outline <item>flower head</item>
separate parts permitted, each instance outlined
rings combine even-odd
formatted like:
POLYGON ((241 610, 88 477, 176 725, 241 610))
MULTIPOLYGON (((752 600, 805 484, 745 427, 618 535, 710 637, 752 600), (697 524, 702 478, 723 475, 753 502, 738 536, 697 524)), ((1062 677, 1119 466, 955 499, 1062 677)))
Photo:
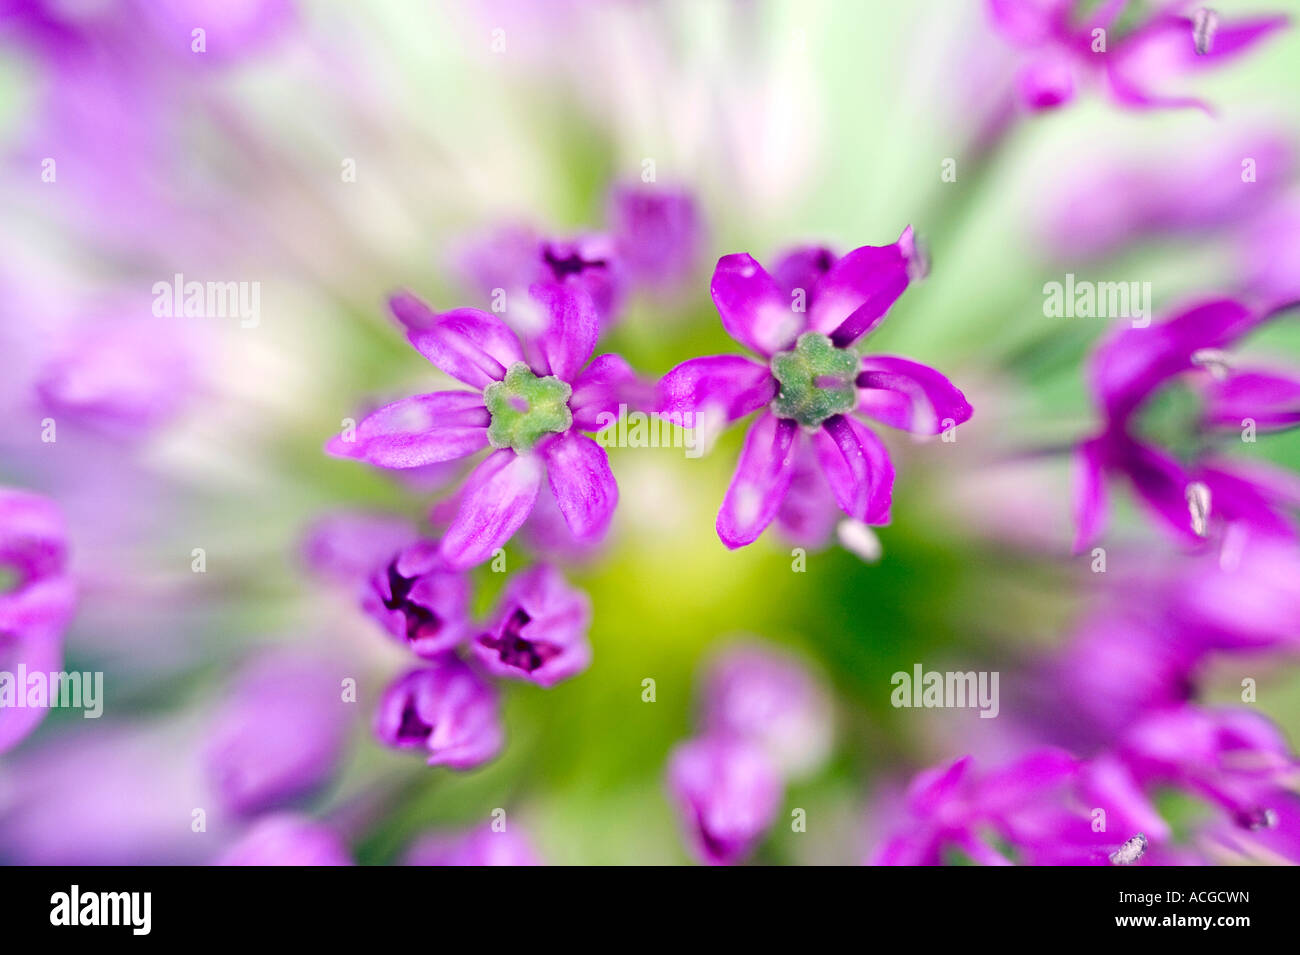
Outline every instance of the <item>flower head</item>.
POLYGON ((222 804, 235 814, 250 815, 286 805, 322 787, 338 767, 343 752, 348 722, 348 708, 339 701, 339 680, 335 669, 322 661, 276 653, 257 661, 239 675, 214 719, 204 757, 208 772, 222 804))
POLYGON ((501 599, 495 619, 490 629, 474 638, 470 646, 475 658, 488 673, 498 677, 526 680, 544 687, 549 687, 586 669, 592 659, 587 634, 591 617, 590 601, 583 592, 570 586, 556 569, 548 565, 538 565, 512 578, 501 599))
POLYGON ((1127 108, 1195 107, 1208 110, 1206 103, 1194 97, 1163 92, 1160 88, 1166 79, 1218 66, 1240 56, 1289 23, 1287 17, 1277 15, 1223 22, 1200 15, 1186 16, 1181 13, 1193 0, 1161 0, 1129 27, 1120 21, 1128 5, 1126 0, 1108 0, 1096 5, 1084 0, 986 0, 994 26, 1007 41, 1022 51, 1023 61, 1016 78, 1016 92, 1021 103, 1030 110, 1049 110, 1072 102, 1084 80, 1102 81, 1113 100, 1127 108))
POLYGON ((469 769, 494 759, 503 745, 504 733, 500 720, 497 690, 457 658, 446 656, 421 669, 413 670, 400 677, 385 690, 375 714, 375 734, 383 743, 399 748, 418 748, 426 751, 429 765, 445 765, 455 769, 469 769))
POLYGON ((242 837, 219 857, 215 864, 223 866, 351 866, 353 862, 346 845, 340 836, 326 825, 298 815, 286 813, 263 817, 242 837))
POLYGON ((935 434, 969 420, 971 409, 962 393, 937 371, 906 359, 889 356, 859 356, 852 346, 879 324, 918 270, 921 262, 909 227, 893 246, 859 248, 836 260, 826 249, 784 258, 780 274, 807 285, 785 288, 747 253, 720 258, 712 280, 712 296, 726 331, 762 360, 728 354, 689 360, 672 369, 660 383, 659 413, 683 425, 730 422, 765 408, 749 429, 739 464, 718 516, 717 529, 722 542, 732 549, 752 543, 779 514, 792 484, 803 447, 811 445, 837 505, 851 518, 875 524, 889 523, 894 469, 884 444, 857 417, 858 413, 916 433, 935 434))
POLYGON ((415 866, 540 866, 544 864, 537 855, 526 835, 519 831, 517 824, 512 823, 507 828, 498 831, 490 824, 485 824, 467 833, 432 833, 422 836, 410 849, 405 858, 405 864, 415 866))
POLYGON ((436 314, 406 292, 393 298, 393 310, 406 315, 411 343, 440 369, 475 389, 418 395, 384 406, 361 420, 354 434, 344 433, 327 443, 327 452, 388 468, 415 468, 492 449, 467 479, 456 513, 440 542, 439 554, 449 569, 464 569, 485 561, 511 538, 531 513, 545 477, 571 533, 578 541, 598 541, 606 532, 619 495, 605 450, 582 432, 597 430, 602 412, 616 413, 625 389, 635 386, 635 374, 620 356, 606 353, 590 361, 597 337, 597 317, 590 296, 566 284, 544 283, 531 286, 530 299, 548 318, 543 333, 523 340, 494 315, 471 308, 436 314))
POLYGON ((759 746, 743 740, 718 737, 706 737, 680 744, 670 756, 668 771, 669 789, 678 807, 682 823, 696 856, 704 863, 727 865, 743 861, 775 820, 782 798, 782 782, 777 769, 759 746))
POLYGON ((467 634, 470 584, 463 572, 450 569, 440 555, 436 541, 419 540, 407 546, 373 572, 362 598, 362 608, 393 637, 408 646, 419 656, 431 658, 455 649, 467 634))
POLYGON ((1261 431, 1288 428, 1300 422, 1300 376, 1286 371, 1237 368, 1222 351, 1272 317, 1230 299, 1200 302, 1148 327, 1125 327, 1108 338, 1094 353, 1090 368, 1094 398, 1104 417, 1100 432, 1080 444, 1076 453, 1076 550, 1086 549, 1101 534, 1107 517, 1106 476, 1125 476, 1148 511, 1179 539, 1194 542, 1206 536, 1209 524, 1244 523, 1259 532, 1292 537, 1297 533, 1282 509, 1287 500, 1282 481, 1257 464, 1247 468, 1220 459, 1202 445, 1203 437, 1220 428, 1242 428, 1248 421, 1261 431), (1196 390, 1187 394, 1175 386, 1189 382, 1196 390))
MULTIPOLYGON (((21 664, 34 671, 48 672, 59 669, 62 658, 62 633, 74 610, 75 589, 67 568, 68 548, 67 531, 62 514, 53 502, 41 496, 16 489, 0 488, 0 670, 12 675, 21 664)), ((27 690, 10 683, 0 694, 0 753, 24 739, 46 715, 47 706, 7 706, 4 696, 27 690)))

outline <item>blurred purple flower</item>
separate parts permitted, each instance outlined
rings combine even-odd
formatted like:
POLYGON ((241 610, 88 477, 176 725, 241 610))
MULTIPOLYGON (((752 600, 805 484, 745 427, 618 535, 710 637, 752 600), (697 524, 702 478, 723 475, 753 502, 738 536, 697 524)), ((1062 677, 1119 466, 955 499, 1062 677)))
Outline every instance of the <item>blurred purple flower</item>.
POLYGON ((1105 479, 1109 475, 1127 477, 1144 506, 1181 540, 1196 541, 1206 535, 1204 523, 1212 515, 1229 523, 1240 521, 1268 533, 1293 536, 1295 532, 1275 488, 1254 476, 1259 474, 1202 454, 1186 465, 1141 435, 1141 415, 1155 394, 1177 378, 1192 371, 1209 380, 1201 386, 1206 407, 1199 426, 1241 428, 1249 417, 1263 430, 1292 426, 1300 396, 1300 376, 1225 367, 1219 350, 1231 345, 1271 317, 1227 298, 1200 303, 1148 327, 1127 327, 1117 330, 1096 349, 1090 362, 1091 391, 1105 421, 1100 432, 1080 444, 1076 453, 1076 552, 1088 548, 1102 533, 1107 515, 1105 479))
POLYGON ((468 307, 437 315, 408 293, 393 297, 393 311, 413 316, 406 323, 412 345, 442 370, 480 391, 450 391, 415 396, 384 406, 361 420, 354 436, 343 434, 328 442, 326 452, 388 468, 409 468, 464 457, 489 447, 494 449, 468 477, 457 514, 442 538, 439 552, 450 567, 464 569, 485 561, 514 535, 533 509, 544 474, 574 537, 581 541, 598 540, 605 534, 619 495, 605 449, 580 432, 597 430, 602 413, 617 414, 625 389, 635 384, 635 374, 620 356, 606 353, 589 362, 597 338, 597 321, 590 297, 568 286, 552 283, 532 286, 531 299, 549 317, 545 333, 524 343, 496 316, 468 307))
POLYGON ((419 748, 427 751, 428 765, 445 765, 455 769, 469 769, 491 760, 500 752, 505 734, 500 721, 497 690, 458 659, 449 656, 401 676, 384 691, 375 714, 375 732, 380 741, 397 748, 419 748))
POLYGON ((698 205, 693 194, 687 190, 639 183, 616 184, 610 193, 607 217, 618 255, 628 274, 630 281, 641 287, 667 293, 675 292, 690 278, 699 264, 703 243, 703 226, 698 205))
MULTIPOLYGON (((5 693, 27 694, 26 685, 16 685, 18 667, 48 673, 61 668, 63 630, 74 612, 75 588, 67 569, 68 553, 67 529, 60 509, 49 499, 18 489, 0 488, 0 670, 10 677, 5 693)), ((48 706, 7 706, 0 695, 0 753, 13 747, 34 730, 48 712, 48 706)))
POLYGON ((406 854, 405 864, 413 866, 540 866, 544 864, 534 850, 526 835, 520 833, 516 824, 502 831, 495 831, 490 824, 485 824, 467 833, 429 833, 419 838, 406 854))
POLYGON ((302 561, 311 573, 334 584, 359 587, 369 579, 375 568, 413 542, 417 534, 410 521, 398 516, 361 512, 339 511, 319 517, 306 529, 301 544, 302 561))
POLYGON ((326 825, 301 816, 286 813, 263 817, 234 845, 220 855, 214 864, 222 866, 349 866, 354 864, 345 842, 341 837, 326 825))
POLYGON ((741 644, 724 651, 710 662, 699 691, 701 716, 700 725, 705 735, 742 738, 760 745, 788 779, 804 778, 819 769, 829 755, 833 732, 831 708, 825 691, 793 655, 758 644, 741 644))
POLYGON ((315 658, 274 651, 252 663, 234 679, 213 722, 205 752, 206 767, 223 807, 235 814, 249 816, 291 804, 319 790, 337 772, 343 753, 349 721, 348 705, 342 702, 341 678, 337 668, 315 658))
POLYGON ((782 800, 782 784, 779 772, 762 749, 755 744, 736 739, 706 737, 679 744, 669 756, 668 785, 693 852, 701 862, 713 865, 730 865, 744 860, 776 819, 782 800))
POLYGON ((1115 103, 1128 108, 1196 107, 1209 111, 1209 107, 1198 98, 1161 92, 1165 80, 1220 65, 1244 54, 1290 22, 1286 16, 1278 15, 1216 23, 1200 50, 1193 18, 1178 13, 1191 5, 1192 0, 1162 0, 1131 28, 1116 27, 1128 4, 1126 0, 1105 0, 1097 6, 1083 0, 986 0, 994 27, 1006 40, 1023 51, 1023 61, 1015 83, 1021 103, 1030 110, 1053 109, 1073 101, 1083 80, 1102 81, 1115 103))
POLYGON ((787 291, 747 253, 720 258, 712 279, 712 297, 727 333, 765 361, 730 354, 693 359, 676 366, 660 381, 659 413, 678 424, 709 429, 771 406, 751 424, 737 469, 716 520, 722 543, 733 549, 753 542, 779 513, 794 477, 804 430, 815 449, 823 472, 840 508, 852 518, 875 524, 888 523, 894 471, 883 442, 850 413, 855 410, 891 426, 933 435, 970 419, 972 409, 961 392, 937 371, 906 359, 889 356, 858 356, 852 345, 880 324, 889 308, 907 287, 919 263, 910 226, 893 246, 857 248, 822 271, 820 258, 799 266, 783 259, 783 272, 815 278, 816 284, 787 291))
POLYGON ((362 597, 362 608, 393 637, 421 657, 431 658, 453 651, 466 638, 469 619, 470 583, 464 573, 446 566, 435 541, 418 540, 382 562, 372 575, 362 597))
POLYGON ((543 238, 527 225, 507 225, 468 245, 459 257, 459 269, 514 331, 522 336, 534 336, 545 332, 549 317, 547 309, 534 300, 529 291, 537 284, 559 284, 588 294, 594 307, 599 330, 603 332, 618 320, 625 295, 626 277, 613 237, 602 234, 590 234, 568 239, 543 238))
POLYGON ((497 677, 526 680, 543 687, 550 687, 585 670, 590 663, 591 649, 587 635, 591 619, 590 601, 585 593, 569 585, 558 570, 548 565, 539 565, 512 577, 499 603, 495 620, 491 628, 475 637, 471 644, 475 658, 487 672, 497 677))

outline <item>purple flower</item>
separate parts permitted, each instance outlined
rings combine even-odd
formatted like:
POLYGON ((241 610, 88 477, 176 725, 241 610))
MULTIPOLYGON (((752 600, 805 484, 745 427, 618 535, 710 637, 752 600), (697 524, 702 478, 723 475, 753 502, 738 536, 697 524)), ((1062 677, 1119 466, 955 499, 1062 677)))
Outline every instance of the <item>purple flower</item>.
POLYGON ((340 836, 327 826, 301 816, 286 813, 263 817, 235 844, 225 851, 214 864, 222 866, 349 866, 354 864, 346 845, 340 836))
POLYGON ((362 608, 392 636, 422 657, 433 658, 455 649, 465 639, 468 622, 470 583, 463 572, 451 569, 441 557, 437 542, 421 540, 408 545, 390 559, 384 560, 372 575, 362 598, 362 608))
POLYGON ((237 677, 213 723, 205 755, 206 768, 224 808, 245 816, 288 805, 316 791, 331 779, 342 758, 349 718, 346 704, 341 701, 341 680, 337 669, 319 660, 277 652, 255 662, 237 677))
MULTIPOLYGON (((491 302, 494 311, 501 311, 507 324, 523 337, 545 332, 548 314, 531 296, 530 289, 537 284, 559 284, 588 295, 594 306, 599 329, 604 330, 617 321, 625 295, 626 280, 614 237, 596 233, 565 239, 542 238, 529 226, 508 225, 469 245, 460 255, 459 268, 483 296, 491 302)), ((408 319, 418 321, 418 315, 403 312, 397 317, 409 326, 408 319)))
POLYGON ((1111 97, 1121 106, 1137 109, 1168 107, 1207 107, 1200 99, 1161 91, 1165 79, 1213 67, 1242 55, 1289 22, 1287 16, 1271 16, 1228 22, 1213 21, 1207 29, 1199 29, 1193 18, 1179 14, 1192 0, 1162 0, 1130 29, 1118 24, 1128 5, 1125 0, 1108 0, 1094 7, 1084 0, 986 0, 993 24, 1006 40, 1023 51, 1023 61, 1015 82, 1020 103, 1032 110, 1052 109, 1071 102, 1085 79, 1104 83, 1111 97))
POLYGON ((712 279, 712 297, 727 333, 763 360, 727 355, 690 359, 671 370, 660 383, 659 413, 682 425, 708 428, 738 419, 766 407, 750 427, 738 466, 717 518, 718 537, 731 549, 751 544, 776 517, 788 493, 806 435, 839 507, 852 518, 874 524, 888 523, 894 471, 884 444, 851 411, 915 433, 935 434, 970 419, 971 408, 960 391, 935 370, 906 359, 888 356, 859 356, 852 345, 877 326, 907 286, 919 260, 909 227, 894 246, 859 248, 836 260, 817 254, 782 261, 782 272, 809 283, 788 291, 747 253, 720 258, 712 279))
POLYGON ((694 196, 688 190, 636 183, 616 185, 611 191, 607 218, 618 255, 632 281, 640 286, 671 292, 681 287, 698 265, 703 243, 703 228, 700 212, 694 196))
POLYGON ((543 687, 550 687, 585 670, 591 659, 591 650, 587 635, 591 618, 590 602, 585 593, 570 586, 556 569, 548 565, 539 565, 513 577, 501 599, 494 623, 488 631, 477 636, 471 644, 474 655, 486 671, 497 677, 527 680, 543 687))
POLYGON ((938 865, 963 857, 979 865, 1043 864, 1102 865, 1144 826, 1161 822, 1139 791, 1108 775, 1092 777, 1088 766, 1062 750, 1044 746, 1011 763, 979 773, 970 755, 916 775, 908 789, 897 831, 877 848, 868 863, 875 865, 938 865), (1089 807, 1105 809, 1106 829, 1095 831, 1089 807), (1091 799, 1080 799, 1084 792, 1091 792, 1091 799))
POLYGON ((398 516, 360 512, 341 511, 325 515, 313 521, 304 534, 301 545, 302 561, 312 574, 334 584, 359 586, 368 580, 374 569, 415 540, 416 533, 410 521, 398 516))
POLYGON ((701 727, 706 735, 735 737, 748 740, 760 745, 788 779, 806 776, 817 770, 829 755, 832 739, 832 715, 826 693, 794 656, 759 644, 739 645, 722 653, 710 663, 700 690, 701 727))
POLYGON ((623 390, 635 383, 635 376, 621 356, 606 353, 589 362, 597 336, 596 315, 589 296, 564 284, 535 284, 530 290, 531 301, 549 317, 544 333, 524 342, 496 316, 468 307, 437 315, 407 293, 393 298, 393 310, 419 315, 407 324, 412 345, 442 370, 478 390, 437 392, 403 399, 378 409, 360 422, 355 435, 341 434, 326 445, 327 452, 388 468, 410 468, 464 457, 490 447, 494 449, 468 477, 457 514, 441 539, 440 554, 449 567, 460 570, 483 562, 508 541, 530 515, 544 477, 549 477, 550 487, 572 535, 580 541, 598 540, 605 534, 619 495, 605 450, 581 432, 597 430, 601 412, 617 413, 623 390))
POLYGON ((500 751, 504 740, 497 690, 458 659, 449 656, 439 659, 426 668, 411 671, 394 681, 384 692, 375 714, 375 734, 383 743, 398 748, 421 748, 428 752, 428 765, 444 765, 456 769, 469 769, 493 759, 500 751))
POLYGON ((405 864, 413 866, 540 866, 544 864, 537 855, 526 835, 520 833, 515 824, 502 831, 495 831, 490 823, 466 833, 431 833, 421 837, 410 849, 405 858, 405 864))
POLYGON ((668 785, 693 852, 704 864, 727 865, 743 861, 774 821, 781 806, 782 784, 779 772, 761 748, 744 740, 716 737, 708 737, 679 744, 669 757, 668 785))
POLYGON ((1135 777, 1148 786, 1163 785, 1183 788, 1221 806, 1236 825, 1252 829, 1271 827, 1272 803, 1295 775, 1298 765, 1280 732, 1266 718, 1242 708, 1216 708, 1180 705, 1153 711, 1125 730, 1117 751, 1135 777))
MULTIPOLYGON (((74 612, 75 588, 67 570, 67 531, 61 512, 52 500, 18 489, 0 488, 0 671, 14 675, 20 665, 31 671, 49 672, 60 668, 62 657, 62 632, 74 612)), ((11 685, 0 691, 0 753, 7 751, 32 732, 48 712, 48 706, 8 706, 3 697, 8 693, 27 693, 26 686, 11 685)))
POLYGON ((1079 445, 1076 454, 1076 550, 1086 549, 1102 534, 1107 514, 1106 477, 1126 477, 1145 507, 1180 540, 1195 541, 1205 536, 1210 516, 1227 523, 1241 522, 1267 533, 1294 537, 1293 523, 1279 510, 1286 502, 1261 467, 1241 468, 1197 450, 1183 463, 1143 433, 1151 428, 1152 400, 1177 378, 1187 377, 1200 384, 1203 409, 1192 421, 1174 421, 1178 439, 1198 438, 1201 432, 1218 427, 1240 429, 1249 418, 1261 430, 1291 427, 1299 420, 1300 375, 1236 368, 1220 352, 1271 317, 1229 299, 1202 302, 1150 327, 1126 327, 1113 334, 1095 351, 1090 364, 1092 392, 1105 420, 1099 433, 1079 445))

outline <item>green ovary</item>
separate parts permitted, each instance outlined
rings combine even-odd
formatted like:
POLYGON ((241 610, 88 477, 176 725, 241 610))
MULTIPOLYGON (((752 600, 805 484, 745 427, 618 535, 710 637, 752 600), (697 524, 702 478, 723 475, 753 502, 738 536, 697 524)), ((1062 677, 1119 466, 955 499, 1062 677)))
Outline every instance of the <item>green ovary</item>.
POLYGON ((537 377, 524 362, 516 362, 507 372, 504 380, 488 385, 483 391, 484 403, 492 418, 487 433, 490 444, 496 448, 511 448, 520 453, 530 451, 545 434, 567 431, 572 423, 572 414, 567 404, 572 392, 571 385, 554 376, 537 377))
POLYGON ((859 357, 852 351, 835 347, 827 335, 816 332, 806 332, 797 339, 794 349, 775 355, 771 360, 771 369, 780 386, 778 394, 772 404, 772 410, 779 417, 792 419, 807 427, 817 427, 828 418, 852 410, 856 401, 856 377, 859 357))

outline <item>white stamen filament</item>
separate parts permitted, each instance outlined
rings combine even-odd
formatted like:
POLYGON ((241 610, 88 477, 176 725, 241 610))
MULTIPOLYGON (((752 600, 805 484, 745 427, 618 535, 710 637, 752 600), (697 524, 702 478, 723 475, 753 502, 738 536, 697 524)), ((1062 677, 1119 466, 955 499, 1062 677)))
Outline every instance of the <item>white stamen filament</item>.
POLYGON ((1202 482, 1192 482, 1187 485, 1185 494, 1189 509, 1192 529, 1197 536, 1204 538, 1207 534, 1211 503, 1211 496, 1209 488, 1202 482))

